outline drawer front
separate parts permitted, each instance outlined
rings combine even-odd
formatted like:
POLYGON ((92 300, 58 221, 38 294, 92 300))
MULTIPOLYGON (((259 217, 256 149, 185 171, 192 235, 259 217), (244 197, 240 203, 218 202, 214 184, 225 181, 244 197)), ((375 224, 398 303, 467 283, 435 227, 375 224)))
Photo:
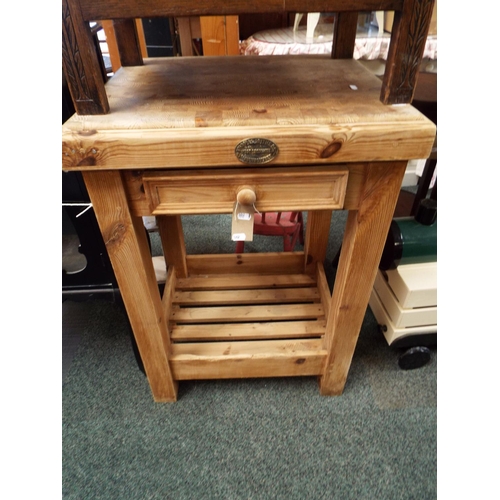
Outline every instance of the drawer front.
POLYGON ((153 215, 231 213, 238 195, 242 190, 249 189, 255 193, 255 208, 260 211, 339 209, 343 208, 349 170, 339 167, 291 167, 284 168, 174 171, 154 172, 145 173, 143 179, 144 188, 153 215))

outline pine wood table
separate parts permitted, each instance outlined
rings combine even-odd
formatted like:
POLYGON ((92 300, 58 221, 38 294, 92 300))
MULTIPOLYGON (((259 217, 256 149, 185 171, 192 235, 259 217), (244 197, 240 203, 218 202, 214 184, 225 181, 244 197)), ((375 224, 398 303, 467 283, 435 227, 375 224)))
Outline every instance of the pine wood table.
MULTIPOLYGON (((318 376, 321 395, 337 395, 342 393, 408 160, 429 157, 435 136, 435 125, 409 104, 413 89, 387 92, 395 80, 390 75, 383 83, 355 60, 313 56, 235 57, 146 59, 139 65, 122 67, 104 88, 107 99, 102 100, 102 89, 88 100, 75 98, 78 113, 63 125, 63 170, 82 172, 109 254, 155 401, 176 401, 178 380, 296 376, 318 376), (251 190, 258 211, 308 210, 304 252, 207 255, 187 255, 180 215, 231 213, 239 192, 251 190), (323 269, 333 209, 349 211, 334 289, 331 295, 323 269), (156 215, 169 274, 162 297, 159 293, 142 217, 156 215), (404 103, 389 106, 391 100, 404 103)), ((83 13, 94 4, 81 1, 83 13)), ((314 2, 319 11, 329 2, 314 2)))

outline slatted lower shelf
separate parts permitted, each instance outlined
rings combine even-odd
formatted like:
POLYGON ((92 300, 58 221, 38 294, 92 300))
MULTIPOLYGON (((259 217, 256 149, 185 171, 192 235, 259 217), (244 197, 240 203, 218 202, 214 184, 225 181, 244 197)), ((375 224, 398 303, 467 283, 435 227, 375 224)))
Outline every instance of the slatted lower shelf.
POLYGON ((329 293, 322 267, 316 278, 306 275, 282 275, 199 276, 183 279, 175 279, 175 272, 170 270, 163 300, 169 322, 171 353, 169 359, 174 378, 178 380, 296 376, 320 375, 327 354, 323 342, 326 324, 325 304, 329 303, 329 293))

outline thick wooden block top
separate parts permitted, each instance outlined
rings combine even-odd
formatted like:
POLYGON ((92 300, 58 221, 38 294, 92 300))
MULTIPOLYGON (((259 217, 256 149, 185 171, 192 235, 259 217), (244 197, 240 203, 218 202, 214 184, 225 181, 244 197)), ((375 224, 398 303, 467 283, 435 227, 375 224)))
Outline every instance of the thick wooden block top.
POLYGON ((244 166, 246 160, 236 155, 235 148, 241 141, 254 138, 265 139, 276 145, 276 151, 268 161, 270 165, 300 165, 345 162, 399 160, 428 157, 435 137, 435 125, 410 105, 384 105, 379 100, 381 81, 356 61, 297 56, 235 57, 198 57, 146 59, 144 66, 121 68, 106 85, 111 111, 106 115, 75 115, 63 125, 63 169, 70 170, 150 168, 212 166, 244 166))

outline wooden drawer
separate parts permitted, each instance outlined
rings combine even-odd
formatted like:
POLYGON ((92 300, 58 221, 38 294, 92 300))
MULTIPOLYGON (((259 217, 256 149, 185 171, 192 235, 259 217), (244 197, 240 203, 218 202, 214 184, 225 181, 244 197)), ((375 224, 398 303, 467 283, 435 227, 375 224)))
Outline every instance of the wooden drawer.
POLYGON ((261 168, 241 169, 146 172, 143 177, 144 189, 153 215, 231 213, 239 191, 245 188, 251 188, 256 196, 255 208, 260 211, 343 209, 348 176, 348 169, 340 167, 290 167, 288 168, 261 168))

